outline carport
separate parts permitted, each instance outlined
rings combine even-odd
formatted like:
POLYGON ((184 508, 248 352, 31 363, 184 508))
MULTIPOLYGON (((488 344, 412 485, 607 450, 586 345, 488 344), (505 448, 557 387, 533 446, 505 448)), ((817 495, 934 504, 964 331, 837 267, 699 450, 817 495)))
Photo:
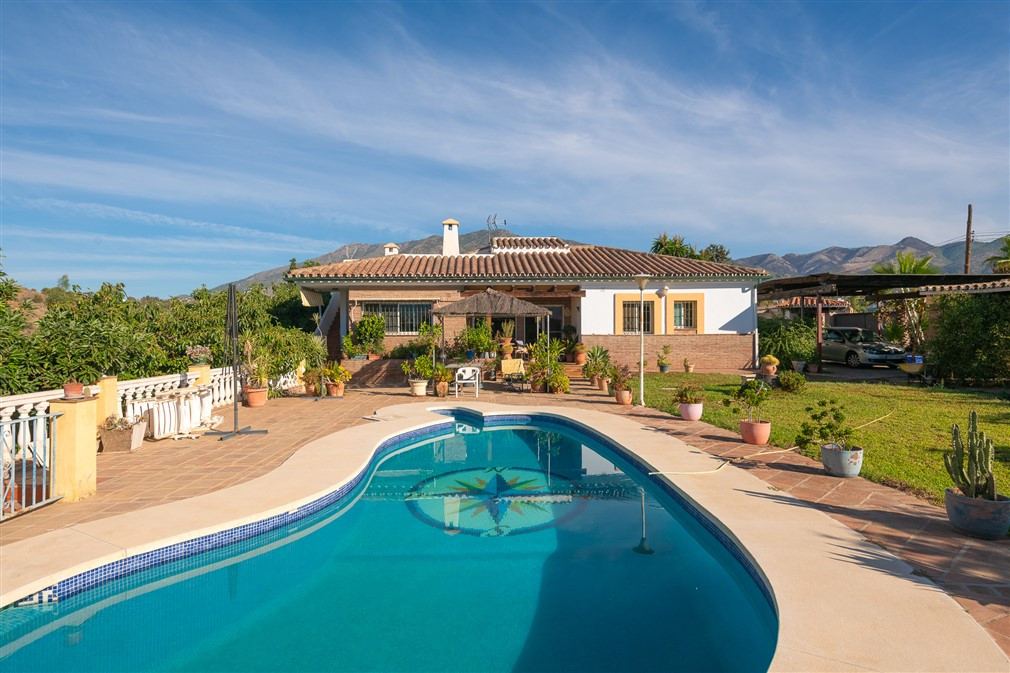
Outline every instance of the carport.
POLYGON ((817 346, 818 358, 821 358, 823 342, 824 297, 862 296, 871 302, 887 300, 924 297, 945 294, 991 292, 1010 292, 1010 274, 841 274, 824 273, 796 277, 772 279, 759 284, 757 288, 757 301, 785 299, 793 297, 815 297, 817 346))

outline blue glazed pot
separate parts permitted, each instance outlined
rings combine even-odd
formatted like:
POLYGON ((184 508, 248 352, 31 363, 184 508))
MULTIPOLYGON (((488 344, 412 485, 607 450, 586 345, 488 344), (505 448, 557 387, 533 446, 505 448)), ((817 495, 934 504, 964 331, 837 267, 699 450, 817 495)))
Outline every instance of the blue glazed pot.
POLYGON ((471 350, 467 350, 466 352, 466 356, 468 360, 472 360, 475 359, 476 355, 475 351, 471 350))
POLYGON ((852 450, 843 450, 833 444, 821 445, 821 455, 822 465, 828 474, 839 477, 855 477, 859 475, 863 459, 863 450, 857 447, 852 450))
POLYGON ((661 373, 665 373, 669 372, 670 368, 670 365, 659 365, 659 370, 661 373))
POLYGON ((945 505, 948 518, 955 529, 972 537, 991 540, 1004 538, 1010 530, 1010 498, 997 493, 997 500, 993 501, 976 498, 970 498, 947 488, 945 492, 945 505))

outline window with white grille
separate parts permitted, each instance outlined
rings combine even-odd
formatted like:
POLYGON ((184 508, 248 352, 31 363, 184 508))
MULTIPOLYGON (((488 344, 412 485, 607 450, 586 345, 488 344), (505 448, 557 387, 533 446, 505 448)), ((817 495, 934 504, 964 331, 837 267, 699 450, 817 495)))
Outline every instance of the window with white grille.
POLYGON ((696 329, 696 322, 697 302, 693 301, 678 301, 674 303, 674 329, 696 329))
POLYGON ((386 334, 418 334, 421 324, 430 323, 432 304, 416 302, 406 303, 378 302, 365 302, 363 306, 363 315, 369 315, 378 314, 384 317, 386 334))
MULTIPOLYGON (((643 305, 639 302, 625 301, 623 304, 623 332, 627 334, 635 334, 639 333, 639 312, 643 305)), ((651 301, 644 304, 643 324, 645 334, 653 334, 653 305, 651 301)))

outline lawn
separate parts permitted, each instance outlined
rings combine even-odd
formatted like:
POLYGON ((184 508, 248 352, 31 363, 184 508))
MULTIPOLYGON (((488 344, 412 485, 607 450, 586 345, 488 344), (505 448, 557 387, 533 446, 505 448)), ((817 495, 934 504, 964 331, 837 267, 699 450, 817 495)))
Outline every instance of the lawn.
MULTIPOLYGON (((806 408, 821 399, 835 399, 844 404, 853 427, 881 419, 856 432, 855 443, 865 449, 862 476, 873 481, 909 491, 938 504, 942 503, 943 489, 951 485, 943 463, 943 453, 950 448, 952 424, 956 422, 965 430, 970 409, 978 411, 980 428, 992 438, 996 447, 996 479, 998 492, 1010 493, 1010 400, 1005 392, 989 391, 928 388, 882 384, 809 382, 803 392, 791 394, 777 389, 763 410, 763 418, 772 422, 771 444, 781 447, 793 447, 801 424, 807 417, 806 408)), ((686 379, 704 387, 707 396, 702 420, 723 428, 738 431, 739 414, 721 404, 741 383, 737 375, 668 373, 646 375, 646 402, 649 406, 677 415, 673 389, 686 379)), ((819 460, 819 448, 803 452, 819 460)))

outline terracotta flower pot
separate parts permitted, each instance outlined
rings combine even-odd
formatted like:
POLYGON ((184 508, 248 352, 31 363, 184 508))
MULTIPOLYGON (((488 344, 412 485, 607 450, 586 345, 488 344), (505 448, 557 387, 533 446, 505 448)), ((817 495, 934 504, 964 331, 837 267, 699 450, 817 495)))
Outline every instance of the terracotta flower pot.
POLYGON ((245 397, 245 406, 253 408, 265 406, 268 398, 268 388, 254 388, 248 387, 244 389, 245 397))
POLYGON ((692 373, 694 370, 695 366, 692 364, 687 364, 689 365, 684 365, 684 369, 686 373, 692 373))
POLYGON ((600 386, 599 385, 599 376, 597 375, 593 375, 595 376, 590 377, 590 382, 591 386, 596 387, 600 386))
POLYGON ((767 376, 771 376, 776 374, 777 370, 777 366, 775 365, 768 364, 761 367, 761 373, 767 376))
POLYGON ((598 387, 600 391, 607 392, 609 386, 610 378, 600 377, 598 381, 598 387))
POLYGON ((345 382, 326 382, 327 395, 333 397, 343 397, 345 390, 345 382))
POLYGON ((317 384, 305 384, 305 395, 310 397, 314 397, 318 394, 317 384))
POLYGON ((538 380, 531 383, 531 388, 532 392, 537 393, 542 393, 546 391, 546 382, 542 380, 538 380))
POLYGON ((370 361, 380 360, 382 356, 380 354, 368 353, 366 358, 370 361))
POLYGON ((63 384, 64 399, 80 399, 84 397, 83 384, 76 382, 72 382, 63 384))
POLYGON ((585 365, 587 358, 587 354, 583 351, 574 353, 575 363, 579 365, 585 365))
POLYGON ((684 403, 679 403, 679 414, 684 420, 693 421, 697 421, 702 417, 703 411, 703 404, 701 403, 694 404, 684 403))
POLYGON ((771 428, 771 423, 767 421, 753 421, 741 420, 739 425, 740 429, 740 433, 745 443, 756 445, 766 445, 769 439, 771 428))
POLYGON ((618 404, 623 406, 627 406, 632 404, 632 391, 628 389, 623 390, 618 390, 615 394, 615 399, 618 404))
POLYGON ((440 381, 435 384, 435 390, 437 397, 446 397, 448 393, 449 387, 449 383, 445 381, 440 381))
POLYGON ((573 353, 568 353, 570 354, 566 354, 565 358, 567 362, 571 363, 575 362, 575 354, 573 353))

